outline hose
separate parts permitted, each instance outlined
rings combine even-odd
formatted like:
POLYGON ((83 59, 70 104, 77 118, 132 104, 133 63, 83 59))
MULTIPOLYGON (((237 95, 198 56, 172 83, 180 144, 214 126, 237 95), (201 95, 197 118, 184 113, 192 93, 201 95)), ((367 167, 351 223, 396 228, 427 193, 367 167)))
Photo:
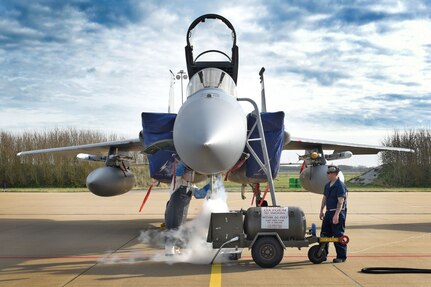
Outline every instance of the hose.
POLYGON ((383 267, 367 267, 369 268, 364 268, 360 271, 363 273, 372 274, 390 274, 411 273, 423 273, 421 274, 430 273, 431 275, 431 269, 427 269, 409 268, 403 268, 383 267))
POLYGON ((237 236, 233 238, 226 242, 222 244, 211 261, 210 264, 212 265, 218 255, 224 246, 228 244, 239 240, 240 239, 239 236, 237 236))

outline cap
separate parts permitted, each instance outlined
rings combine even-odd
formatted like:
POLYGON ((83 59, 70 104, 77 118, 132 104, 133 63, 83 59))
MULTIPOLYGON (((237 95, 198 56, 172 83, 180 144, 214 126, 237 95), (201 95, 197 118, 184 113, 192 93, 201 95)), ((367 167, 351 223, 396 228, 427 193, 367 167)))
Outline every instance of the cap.
POLYGON ((336 173, 338 174, 340 170, 337 166, 333 165, 329 165, 327 171, 327 173, 336 173))

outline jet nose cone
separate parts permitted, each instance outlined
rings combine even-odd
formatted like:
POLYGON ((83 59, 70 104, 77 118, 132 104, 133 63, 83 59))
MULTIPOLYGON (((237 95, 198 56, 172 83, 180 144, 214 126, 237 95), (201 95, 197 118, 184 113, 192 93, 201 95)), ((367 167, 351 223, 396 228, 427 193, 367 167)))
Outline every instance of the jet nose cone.
POLYGON ((235 98, 220 92, 217 97, 209 97, 197 94, 192 96, 181 108, 175 121, 173 138, 175 147, 180 158, 189 166, 200 173, 207 174, 214 174, 223 172, 229 170, 238 160, 244 149, 246 138, 246 119, 240 106, 235 98))

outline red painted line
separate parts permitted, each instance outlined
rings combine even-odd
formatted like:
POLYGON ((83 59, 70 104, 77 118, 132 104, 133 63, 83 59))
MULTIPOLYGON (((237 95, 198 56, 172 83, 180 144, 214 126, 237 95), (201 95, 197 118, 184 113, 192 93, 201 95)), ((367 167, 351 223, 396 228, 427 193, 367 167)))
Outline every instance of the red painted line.
MULTIPOLYGON (((348 254, 348 258, 431 258, 431 254, 429 255, 351 255, 349 256, 348 254)), ((308 256, 284 256, 284 258, 308 258, 308 256)), ((250 256, 241 256, 241 258, 249 259, 253 257, 250 256)), ((335 256, 329 256, 329 258, 335 258, 335 256)))
POLYGON ((132 256, 119 256, 115 255, 99 256, 88 256, 82 255, 84 256, 75 256, 71 255, 73 256, 0 256, 0 260, 3 259, 84 259, 105 260, 111 260, 109 259, 116 260, 132 259, 137 260, 147 260, 152 257, 150 256, 144 256, 140 257, 132 256))
POLYGON ((66 259, 99 259, 103 257, 95 256, 0 256, 0 259, 57 259, 57 258, 61 259, 65 258, 66 259))
POLYGON ((355 255, 353 256, 347 256, 350 258, 431 258, 431 255, 355 255))
MULTIPOLYGON (((96 260, 103 259, 132 259, 130 258, 137 259, 148 259, 148 257, 141 257, 143 258, 138 257, 118 256, 0 256, 0 259, 92 259, 96 260)), ((431 254, 426 254, 422 255, 351 255, 347 257, 351 258, 431 258, 431 254)), ((309 258, 305 255, 297 255, 295 256, 284 256, 284 258, 309 258)), ((247 259, 251 259, 251 256, 242 256, 241 258, 247 259)), ((335 256, 330 256, 327 258, 335 258, 335 256)))

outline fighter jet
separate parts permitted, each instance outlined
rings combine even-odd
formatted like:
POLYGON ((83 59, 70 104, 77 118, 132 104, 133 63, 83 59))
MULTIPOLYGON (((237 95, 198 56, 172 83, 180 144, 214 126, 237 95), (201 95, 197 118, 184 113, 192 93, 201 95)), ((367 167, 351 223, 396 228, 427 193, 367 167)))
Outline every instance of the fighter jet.
MULTIPOLYGON (((253 99, 237 97, 237 88, 239 49, 236 43, 236 32, 231 23, 224 17, 214 14, 206 14, 194 20, 187 31, 185 53, 189 81, 186 94, 187 98, 177 113, 155 113, 143 112, 141 116, 143 128, 138 137, 133 139, 20 152, 17 156, 23 156, 46 153, 61 153, 78 154, 78 158, 88 160, 104 161, 106 166, 96 169, 87 176, 87 187, 93 193, 100 196, 115 196, 129 191, 134 185, 134 176, 129 167, 130 159, 128 151, 141 151, 148 155, 149 166, 151 177, 161 182, 171 182, 174 175, 173 167, 178 159, 195 172, 195 181, 224 174, 226 179, 246 186, 251 185, 260 199, 260 191, 259 184, 267 184, 272 196, 272 206, 276 205, 273 180, 277 175, 282 150, 305 150, 304 155, 299 156, 303 163, 300 175, 301 184, 306 190, 316 193, 322 193, 327 180, 326 173, 326 161, 347 158, 353 155, 376 154, 381 151, 413 152, 410 149, 336 142, 292 137, 284 128, 284 112, 267 112, 264 90, 263 68, 259 73, 262 87, 262 102, 261 111, 253 99), (229 29, 232 40, 231 55, 217 49, 207 49, 195 57, 194 53, 195 48, 190 42, 195 28, 207 21, 220 21, 229 29), (203 56, 216 53, 226 59, 214 61, 202 61, 203 56), (246 114, 239 102, 249 103, 253 110, 250 114, 246 114), (324 154, 325 150, 333 150, 332 154, 324 154)), ((257 204, 262 204, 262 200, 255 200, 257 204)), ((177 206, 182 211, 186 206, 177 206)))

